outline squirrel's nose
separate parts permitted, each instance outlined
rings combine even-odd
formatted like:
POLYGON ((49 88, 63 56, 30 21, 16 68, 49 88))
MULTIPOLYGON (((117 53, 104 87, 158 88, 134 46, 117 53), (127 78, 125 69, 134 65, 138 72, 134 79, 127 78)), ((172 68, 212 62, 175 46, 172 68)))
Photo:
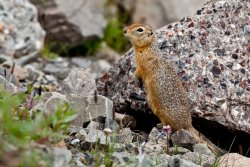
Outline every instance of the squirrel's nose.
POLYGON ((123 30, 124 34, 128 33, 127 32, 127 28, 126 26, 123 30))

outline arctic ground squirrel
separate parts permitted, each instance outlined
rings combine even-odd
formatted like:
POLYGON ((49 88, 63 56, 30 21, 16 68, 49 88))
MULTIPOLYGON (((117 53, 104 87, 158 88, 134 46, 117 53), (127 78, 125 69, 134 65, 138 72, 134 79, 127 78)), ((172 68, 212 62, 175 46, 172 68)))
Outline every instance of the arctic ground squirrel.
POLYGON ((125 37, 132 43, 135 53, 135 59, 137 67, 134 73, 135 78, 142 80, 146 91, 148 103, 149 103, 150 107, 154 113, 161 121, 165 125, 170 125, 173 131, 176 131, 180 129, 184 129, 190 132, 198 142, 206 143, 208 146, 215 154, 220 155, 224 153, 221 149, 216 146, 210 141, 207 139, 195 129, 193 128, 189 101, 180 79, 171 63, 170 63, 163 57, 161 52, 157 45, 157 39, 155 31, 151 27, 147 25, 141 24, 134 24, 123 29, 125 37))

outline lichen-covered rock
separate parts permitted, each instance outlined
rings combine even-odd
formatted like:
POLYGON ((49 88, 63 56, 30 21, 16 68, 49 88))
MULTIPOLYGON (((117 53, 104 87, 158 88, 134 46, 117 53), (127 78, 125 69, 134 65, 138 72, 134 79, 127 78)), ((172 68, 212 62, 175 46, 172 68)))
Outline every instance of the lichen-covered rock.
POLYGON ((30 53, 38 51, 43 47, 43 43, 45 35, 44 31, 41 27, 37 20, 38 15, 35 6, 31 4, 28 0, 0 0, 0 7, 1 8, 0 15, 0 55, 12 56, 19 57, 26 55, 30 53))
MULTIPOLYGON (((250 60, 250 51, 249 36, 250 32, 249 25, 249 13, 250 5, 248 0, 222 0, 218 1, 211 1, 198 10, 194 16, 184 18, 180 21, 169 25, 162 28, 157 31, 158 37, 158 47, 162 50, 164 57, 174 65, 179 76, 182 80, 190 100, 193 115, 217 122, 231 129, 244 131, 250 134, 250 72, 249 68, 250 60)), ((150 108, 147 104, 146 95, 143 89, 139 87, 138 83, 134 80, 133 75, 136 65, 133 58, 134 55, 131 49, 127 54, 118 61, 103 77, 99 79, 97 86, 100 93, 104 94, 113 99, 116 112, 126 112, 130 111, 139 112, 150 112, 150 108)))

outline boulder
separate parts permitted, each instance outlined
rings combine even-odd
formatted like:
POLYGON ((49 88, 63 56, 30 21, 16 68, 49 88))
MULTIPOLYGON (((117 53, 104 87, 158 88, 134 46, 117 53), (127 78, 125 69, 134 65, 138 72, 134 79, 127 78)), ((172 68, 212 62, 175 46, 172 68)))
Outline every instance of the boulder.
POLYGON ((189 161, 190 161, 198 165, 206 167, 212 166, 215 162, 215 160, 216 160, 214 156, 210 156, 203 154, 202 154, 195 152, 190 152, 183 154, 181 157, 186 160, 189 161))
POLYGON ((70 96, 74 95, 77 97, 85 97, 89 96, 94 95, 95 89, 96 91, 96 86, 95 79, 92 73, 87 69, 85 70, 80 68, 76 68, 71 71, 63 82, 62 89, 62 93, 67 94, 65 95, 70 96))
MULTIPOLYGON (((112 114, 113 110, 113 102, 109 99, 106 97, 99 95, 95 96, 93 96, 83 97, 73 96, 69 98, 69 100, 71 103, 72 108, 76 110, 78 113, 78 117, 75 119, 74 124, 76 126, 82 126, 83 123, 90 121, 98 117, 102 116, 110 119, 107 120, 109 120, 113 118, 112 114)), ((109 127, 109 125, 106 126, 109 127)))
POLYGON ((113 135, 115 136, 115 140, 117 143, 121 143, 128 144, 132 143, 133 137, 132 132, 130 128, 123 128, 125 129, 121 129, 119 133, 120 134, 113 135))
MULTIPOLYGON (((192 108, 192 115, 204 119, 216 122, 233 130, 238 130, 250 133, 250 81, 248 76, 250 75, 249 64, 249 55, 250 51, 249 38, 249 4, 247 0, 225 0, 221 1, 211 1, 198 10, 194 16, 184 18, 178 22, 170 24, 158 30, 157 29, 158 41, 158 46, 161 50, 165 58, 174 65, 179 76, 182 79, 183 85, 187 92, 192 108)), ((133 75, 136 65, 134 61, 134 55, 133 50, 130 50, 102 77, 98 80, 97 87, 100 93, 113 99, 115 111, 125 113, 134 112, 151 113, 150 107, 147 103, 146 96, 144 89, 135 82, 133 75)))
POLYGON ((59 106, 63 105, 68 102, 65 95, 63 95, 57 92, 45 92, 42 96, 42 98, 37 101, 33 102, 35 103, 30 112, 32 114, 38 110, 42 111, 47 115, 54 114, 54 113, 59 106))
POLYGON ((149 134, 148 138, 148 142, 145 144, 145 148, 146 152, 151 152, 153 151, 155 153, 160 153, 164 152, 164 147, 168 146, 167 145, 168 139, 167 141, 167 136, 162 133, 156 128, 154 127, 149 134))
POLYGON ((69 166, 69 164, 72 158, 72 154, 71 151, 67 150, 68 149, 53 147, 52 151, 54 159, 53 167, 58 167, 65 166, 65 167, 69 166))
POLYGON ((181 19, 194 13, 194 11, 195 11, 201 7, 201 5, 208 1, 208 0, 171 0, 166 1, 164 0, 153 0, 155 1, 147 0, 139 0, 135 1, 131 0, 118 0, 118 4, 122 6, 125 10, 131 14, 133 22, 137 22, 149 24, 153 26, 154 27, 161 27, 167 24, 181 19))
POLYGON ((103 129, 102 126, 102 124, 98 122, 94 121, 90 121, 87 127, 86 128, 86 129, 91 130, 92 129, 99 130, 103 129))
POLYGON ((58 64, 60 63, 55 64, 57 63, 47 63, 43 69, 43 71, 44 73, 52 75, 58 78, 59 79, 65 79, 69 73, 70 72, 69 68, 65 67, 62 63, 58 64))
POLYGON ((106 26, 107 22, 104 16, 104 6, 105 0, 74 0, 74 4, 70 1, 66 0, 42 0, 44 1, 31 0, 37 7, 39 11, 39 19, 47 33, 47 40, 51 41, 51 40, 70 44, 79 42, 84 39, 94 37, 103 37, 103 30, 106 26))
POLYGON ((41 27, 37 19, 38 16, 36 7, 27 0, 9 0, 7 1, 0 1, 1 10, 0 15, 0 55, 19 57, 21 57, 40 50, 43 46, 45 35, 45 31, 41 27))
POLYGON ((94 144, 98 142, 99 140, 100 144, 106 145, 107 140, 106 136, 103 131, 94 129, 91 129, 87 135, 86 138, 86 142, 88 142, 94 144))
POLYGON ((250 158, 248 158, 236 153, 228 153, 230 154, 226 154, 219 158, 219 166, 224 167, 242 167, 249 166, 250 162, 250 158))
POLYGON ((175 145, 187 148, 191 150, 193 149, 193 145, 196 144, 197 144, 197 142, 190 132, 187 131, 183 129, 181 129, 177 131, 171 136, 171 140, 173 144, 174 145, 175 145))

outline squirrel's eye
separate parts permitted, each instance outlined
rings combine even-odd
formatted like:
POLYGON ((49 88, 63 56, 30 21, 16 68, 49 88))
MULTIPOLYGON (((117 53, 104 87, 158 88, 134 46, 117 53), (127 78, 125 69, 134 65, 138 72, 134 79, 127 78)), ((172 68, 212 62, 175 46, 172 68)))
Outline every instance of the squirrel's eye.
POLYGON ((142 32, 145 31, 141 28, 138 28, 137 30, 138 32, 142 32))

